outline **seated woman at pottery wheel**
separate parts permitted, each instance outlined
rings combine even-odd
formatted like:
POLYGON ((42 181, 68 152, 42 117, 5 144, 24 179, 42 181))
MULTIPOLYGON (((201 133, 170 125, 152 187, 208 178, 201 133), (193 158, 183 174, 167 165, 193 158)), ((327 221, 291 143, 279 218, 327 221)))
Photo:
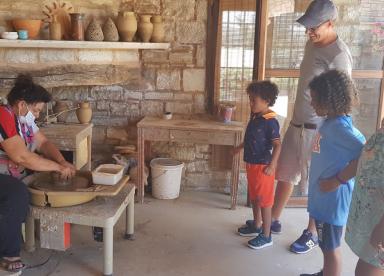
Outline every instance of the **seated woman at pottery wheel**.
POLYGON ((0 106, 0 259, 0 263, 3 268, 9 271, 14 272, 21 270, 26 266, 20 260, 21 234, 21 225, 27 214, 29 203, 29 194, 26 186, 21 180, 26 174, 26 169, 33 171, 49 171, 59 173, 64 180, 73 177, 75 173, 75 169, 73 165, 67 162, 59 151, 44 135, 35 124, 35 120, 43 109, 44 105, 51 100, 51 96, 47 90, 41 86, 34 83, 31 77, 27 75, 19 75, 13 87, 7 96, 8 105, 0 106), (34 153, 36 149, 41 155, 34 153))

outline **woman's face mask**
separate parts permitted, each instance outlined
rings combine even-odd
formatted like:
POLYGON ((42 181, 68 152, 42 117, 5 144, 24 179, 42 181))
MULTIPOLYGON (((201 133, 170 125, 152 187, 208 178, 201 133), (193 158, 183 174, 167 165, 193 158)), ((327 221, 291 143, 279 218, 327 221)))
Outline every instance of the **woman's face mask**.
POLYGON ((19 114, 19 119, 20 123, 29 125, 30 126, 34 123, 36 118, 35 117, 28 107, 28 105, 26 105, 27 110, 27 114, 24 116, 20 115, 20 111, 19 114))

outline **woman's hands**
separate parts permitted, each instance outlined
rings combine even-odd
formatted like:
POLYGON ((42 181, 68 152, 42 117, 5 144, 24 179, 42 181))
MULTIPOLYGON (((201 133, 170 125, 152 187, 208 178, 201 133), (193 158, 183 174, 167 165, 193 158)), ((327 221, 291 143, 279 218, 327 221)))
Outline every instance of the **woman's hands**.
POLYGON ((76 169, 73 164, 70 163, 64 160, 59 163, 58 162, 59 168, 58 172, 59 172, 62 179, 69 179, 75 176, 76 170, 76 169))

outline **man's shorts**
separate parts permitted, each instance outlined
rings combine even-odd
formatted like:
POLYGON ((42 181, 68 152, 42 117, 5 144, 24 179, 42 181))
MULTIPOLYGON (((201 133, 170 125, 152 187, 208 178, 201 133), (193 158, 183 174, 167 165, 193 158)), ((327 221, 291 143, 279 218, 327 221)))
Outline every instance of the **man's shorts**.
POLYGON ((319 243, 320 248, 324 251, 329 251, 334 250, 340 246, 341 239, 343 230, 343 226, 338 226, 325 223, 315 220, 316 226, 316 228, 318 233, 319 243))
POLYGON ((249 196, 251 201, 258 200, 259 206, 263 208, 272 207, 274 200, 274 184, 275 178, 274 174, 269 176, 264 173, 264 169, 268 166, 267 165, 255 164, 247 164, 246 165, 248 185, 248 190, 249 196))
POLYGON ((281 153, 279 159, 276 172, 276 180, 286 182, 295 185, 300 184, 300 190, 303 195, 307 195, 308 191, 308 181, 310 164, 312 152, 312 147, 314 138, 317 131, 313 129, 309 129, 301 128, 290 125, 284 136, 281 153))

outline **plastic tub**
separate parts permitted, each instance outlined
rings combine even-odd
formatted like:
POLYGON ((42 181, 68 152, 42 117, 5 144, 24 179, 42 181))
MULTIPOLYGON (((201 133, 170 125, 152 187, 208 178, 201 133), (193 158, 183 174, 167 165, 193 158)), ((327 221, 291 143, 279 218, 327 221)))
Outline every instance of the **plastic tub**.
POLYGON ((150 164, 152 175, 152 193, 153 197, 160 199, 174 199, 179 197, 182 171, 184 164, 181 162, 173 159, 165 158, 157 158, 152 160, 150 164))
POLYGON ((114 185, 118 183, 121 179, 123 175, 124 169, 124 167, 120 165, 114 164, 103 164, 98 167, 92 172, 92 180, 94 184, 110 185, 114 185))

